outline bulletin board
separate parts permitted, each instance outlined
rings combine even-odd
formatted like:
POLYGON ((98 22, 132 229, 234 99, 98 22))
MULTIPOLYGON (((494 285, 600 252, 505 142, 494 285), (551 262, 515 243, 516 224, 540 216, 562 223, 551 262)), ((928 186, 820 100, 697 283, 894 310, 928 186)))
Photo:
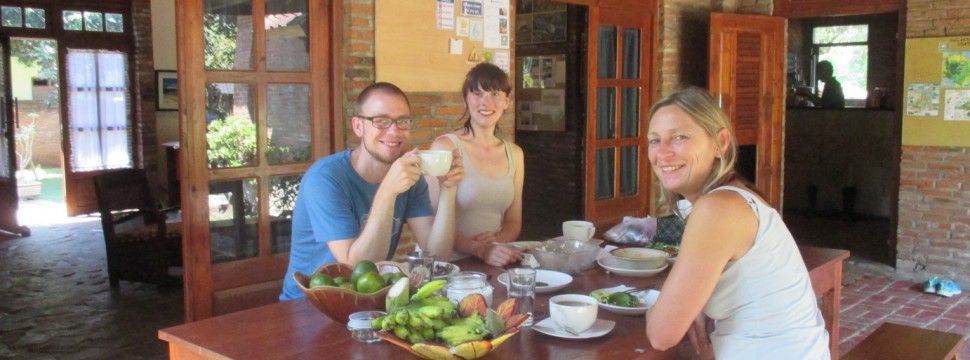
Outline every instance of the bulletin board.
POLYGON ((508 30, 511 26, 511 16, 509 6, 497 7, 493 3, 508 4, 509 0, 472 0, 465 4, 463 0, 375 0, 375 70, 376 80, 394 83, 407 92, 449 92, 460 91, 466 72, 478 62, 489 61, 508 71, 511 62, 509 45, 511 41, 508 30), (486 49, 485 44, 493 39, 504 42, 504 48, 498 46, 486 49), (460 54, 452 54, 452 42, 461 42, 460 54), (442 7, 452 5, 453 15, 442 14, 442 7), (504 31, 504 36, 498 36, 499 31, 504 31))
POLYGON ((517 57, 515 63, 520 67, 516 72, 517 76, 515 85, 516 99, 516 130, 531 131, 565 131, 566 63, 566 54, 556 54, 554 55, 527 56, 517 57))
POLYGON ((966 147, 970 146, 970 107, 970 36, 954 37, 922 38, 906 39, 905 62, 902 144, 907 145, 932 146, 951 146, 966 147))

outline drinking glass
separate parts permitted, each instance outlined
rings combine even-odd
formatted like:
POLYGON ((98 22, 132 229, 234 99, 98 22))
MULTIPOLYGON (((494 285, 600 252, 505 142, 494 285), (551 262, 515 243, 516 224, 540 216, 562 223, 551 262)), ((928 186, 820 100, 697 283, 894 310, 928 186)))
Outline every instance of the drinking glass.
POLYGON ((514 298, 518 300, 517 306, 514 313, 529 313, 529 318, 523 322, 522 326, 529 326, 533 324, 533 316, 535 297, 535 290, 537 275, 537 271, 532 268, 512 268, 507 271, 508 278, 507 289, 509 298, 514 298))
POLYGON ((421 273, 424 277, 423 283, 432 280, 434 261, 434 255, 425 251, 415 251, 407 254, 407 261, 410 274, 411 273, 421 273))

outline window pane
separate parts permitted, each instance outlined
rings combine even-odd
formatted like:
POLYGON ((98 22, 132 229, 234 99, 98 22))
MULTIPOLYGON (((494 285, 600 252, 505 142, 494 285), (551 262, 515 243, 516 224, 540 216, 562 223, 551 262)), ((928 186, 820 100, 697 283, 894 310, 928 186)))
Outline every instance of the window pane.
POLYGON ((620 179, 620 196, 635 195, 638 191, 638 168, 639 164, 638 159, 638 146, 625 146, 621 148, 620 179))
POLYGON ((19 7, 13 7, 3 6, 2 8, 2 26, 7 27, 16 27, 18 28, 23 26, 22 9, 19 7))
POLYGON ((103 31, 103 23, 102 14, 99 12, 90 12, 84 11, 84 27, 85 31, 103 31))
POLYGON ((46 15, 44 9, 26 8, 25 11, 26 28, 42 29, 46 28, 46 15))
POLYGON ((211 83, 206 85, 207 135, 207 156, 210 168, 237 167, 256 165, 256 125, 253 114, 255 97, 253 95, 254 87, 249 84, 211 83))
MULTIPOLYGON (((868 93, 867 79, 868 69, 868 46, 864 45, 856 45, 852 46, 828 46, 819 48, 819 61, 827 60, 833 64, 835 78, 841 83, 845 99, 866 100, 868 93)), ((817 89, 823 89, 822 81, 817 84, 817 89)))
POLYGON ((859 42, 868 42, 868 25, 849 25, 847 26, 835 26, 817 27, 813 29, 813 44, 833 44, 859 42))
POLYGON ((104 13, 105 24, 105 28, 107 32, 124 32, 123 15, 115 13, 104 13))
POLYGON ((606 148, 602 149, 597 149, 595 163, 596 170, 595 177, 595 196, 596 200, 600 200, 613 198, 614 194, 614 170, 615 148, 606 148))
POLYGON ((266 150, 266 157, 270 165, 309 161, 310 157, 311 134, 310 115, 310 86, 305 84, 269 84, 267 88, 267 133, 269 137, 266 150))
POLYGON ((203 8, 208 9, 204 16, 204 59, 206 68, 213 70, 245 70, 252 69, 253 30, 252 7, 251 1, 244 0, 231 2, 233 6, 227 6, 227 0, 206 0, 203 8))
POLYGON ((638 79, 640 75, 640 29, 624 29, 623 34, 623 63, 624 79, 638 79))
POLYGON ((129 135, 129 111, 127 59, 124 53, 99 50, 68 49, 67 66, 69 132, 71 147, 71 166, 72 170, 85 171, 126 167, 130 167, 132 163, 129 135))
POLYGON ((597 74, 598 78, 616 78, 616 52, 617 31, 616 27, 610 26, 600 26, 598 37, 598 57, 597 74))
POLYGON ((616 90, 613 88, 599 88, 597 92, 596 133, 597 139, 611 139, 615 137, 615 124, 616 90))
POLYGON ((622 136, 627 138, 639 136, 639 112, 640 108, 639 97, 639 88, 635 87, 631 87, 629 88, 623 88, 622 93, 621 124, 622 128, 621 132, 622 136))
POLYGON ((63 11, 63 22, 65 30, 78 31, 83 30, 83 14, 79 11, 63 11))
POLYGON ((218 181, 210 182, 209 189, 209 219, 210 227, 211 259, 212 263, 217 263, 255 257, 258 253, 257 229, 258 189, 256 179, 244 179, 240 180, 218 181))
POLYGON ((270 206, 269 211, 271 218, 270 223, 271 227, 272 247, 273 253, 286 252, 290 250, 291 236, 291 225, 292 211, 299 189, 300 182, 303 177, 300 175, 288 175, 284 176, 270 176, 270 206))
POLYGON ((265 28, 266 32, 266 69, 273 70, 292 71, 309 69, 309 40, 307 35, 309 31, 309 25, 307 15, 307 1, 275 0, 266 0, 265 28))

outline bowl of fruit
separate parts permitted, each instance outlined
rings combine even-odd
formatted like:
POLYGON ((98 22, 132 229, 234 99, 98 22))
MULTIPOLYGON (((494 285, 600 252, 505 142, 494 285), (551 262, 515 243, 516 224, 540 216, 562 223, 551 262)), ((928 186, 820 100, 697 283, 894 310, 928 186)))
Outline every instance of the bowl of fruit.
POLYGON ((387 315, 373 320, 372 327, 379 330, 377 336, 422 358, 455 360, 480 358, 488 354, 514 335, 518 333, 522 324, 531 315, 527 313, 514 313, 517 305, 517 299, 511 298, 498 305, 494 310, 488 308, 484 297, 477 293, 468 295, 456 305, 443 296, 434 293, 443 288, 447 281, 442 279, 429 282, 412 294, 407 281, 399 280, 388 292, 386 304, 387 315))
POLYGON ((298 271, 293 275, 299 287, 309 302, 331 319, 341 324, 347 324, 350 314, 360 311, 371 310, 385 310, 386 296, 391 285, 399 279, 409 276, 397 262, 383 261, 376 263, 364 260, 357 263, 354 267, 341 263, 332 263, 323 265, 311 274, 304 274, 298 271))

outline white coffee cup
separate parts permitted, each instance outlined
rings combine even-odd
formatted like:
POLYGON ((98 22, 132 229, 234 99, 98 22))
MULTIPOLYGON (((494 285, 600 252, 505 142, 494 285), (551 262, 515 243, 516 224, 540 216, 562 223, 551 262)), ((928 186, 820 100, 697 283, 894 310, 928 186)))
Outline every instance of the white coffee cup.
POLYGON ((589 329, 597 321, 598 307, 598 303, 596 299, 589 296, 577 294, 565 294, 553 296, 549 301, 550 314, 554 322, 559 326, 563 328, 568 328, 567 332, 581 333, 589 329))
POLYGON ((595 232, 595 227, 593 223, 587 221, 575 220, 562 222, 562 226, 563 236, 569 240, 587 241, 591 239, 595 232))
POLYGON ((442 176, 448 173, 451 167, 452 153, 451 151, 443 150, 424 150, 417 153, 421 157, 422 161, 420 166, 423 174, 430 176, 442 176))

